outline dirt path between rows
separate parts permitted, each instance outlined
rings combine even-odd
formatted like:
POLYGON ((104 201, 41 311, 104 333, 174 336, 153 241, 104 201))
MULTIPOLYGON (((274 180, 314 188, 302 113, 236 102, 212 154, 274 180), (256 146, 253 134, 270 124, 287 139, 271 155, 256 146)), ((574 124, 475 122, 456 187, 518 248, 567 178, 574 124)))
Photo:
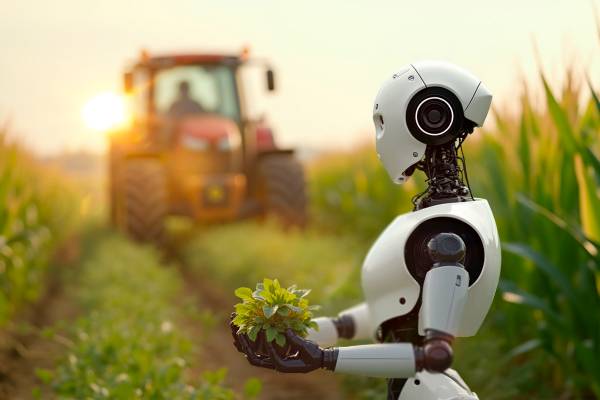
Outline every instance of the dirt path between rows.
POLYGON ((275 400, 326 399, 339 400, 344 399, 337 376, 328 371, 315 371, 308 374, 285 374, 251 366, 239 352, 234 348, 228 323, 228 317, 236 300, 233 295, 227 295, 225 291, 208 278, 203 276, 195 269, 192 273, 187 266, 179 267, 185 283, 185 289, 189 297, 198 299, 198 307, 210 310, 218 319, 216 326, 209 332, 205 332, 200 324, 188 325, 188 335, 201 338, 199 362, 194 368, 194 376, 206 370, 213 370, 226 366, 228 370, 227 383, 239 391, 243 388, 244 383, 248 378, 257 377, 263 382, 263 389, 259 398, 263 400, 275 400))

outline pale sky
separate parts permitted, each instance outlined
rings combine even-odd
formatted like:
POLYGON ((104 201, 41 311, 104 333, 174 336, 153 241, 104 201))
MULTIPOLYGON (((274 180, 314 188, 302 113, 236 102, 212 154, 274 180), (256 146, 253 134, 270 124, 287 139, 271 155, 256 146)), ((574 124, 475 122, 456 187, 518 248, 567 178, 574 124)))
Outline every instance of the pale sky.
POLYGON ((544 69, 558 87, 565 64, 573 64, 578 72, 590 74, 598 91, 600 84, 600 45, 593 14, 594 7, 600 11, 600 0, 499 0, 379 1, 337 0, 333 1, 225 0, 212 2, 184 0, 157 1, 75 0, 0 0, 0 122, 9 119, 17 138, 42 153, 81 148, 101 150, 105 142, 103 136, 86 128, 80 115, 85 102, 100 92, 120 90, 122 68, 145 48, 151 52, 220 50, 237 52, 247 43, 253 55, 267 57, 277 69, 279 89, 266 103, 269 118, 283 144, 329 148, 348 147, 358 142, 370 140, 372 102, 380 84, 399 67, 419 59, 442 59, 459 64, 479 76, 494 94, 495 105, 510 104, 519 94, 521 76, 537 83, 537 61, 533 49, 536 42, 544 69))

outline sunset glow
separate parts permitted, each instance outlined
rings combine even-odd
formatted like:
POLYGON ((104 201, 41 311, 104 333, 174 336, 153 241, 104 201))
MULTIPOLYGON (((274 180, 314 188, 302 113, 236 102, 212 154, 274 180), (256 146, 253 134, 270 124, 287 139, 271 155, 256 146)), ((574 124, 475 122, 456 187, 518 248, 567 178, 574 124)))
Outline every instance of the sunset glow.
POLYGON ((123 97, 114 93, 107 92, 97 95, 88 101, 83 108, 82 115, 84 121, 87 127, 96 131, 107 131, 115 128, 125 123, 127 118, 125 102, 123 97))

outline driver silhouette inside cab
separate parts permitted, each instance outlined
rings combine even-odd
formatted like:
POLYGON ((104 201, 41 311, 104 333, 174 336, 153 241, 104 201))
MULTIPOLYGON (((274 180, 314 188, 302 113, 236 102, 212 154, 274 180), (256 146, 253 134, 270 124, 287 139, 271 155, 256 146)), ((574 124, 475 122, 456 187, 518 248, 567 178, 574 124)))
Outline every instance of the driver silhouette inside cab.
POLYGON ((181 81, 178 86, 179 94, 177 98, 169 108, 168 114, 171 119, 177 121, 187 116, 205 112, 204 108, 197 101, 190 97, 190 85, 188 81, 181 81))

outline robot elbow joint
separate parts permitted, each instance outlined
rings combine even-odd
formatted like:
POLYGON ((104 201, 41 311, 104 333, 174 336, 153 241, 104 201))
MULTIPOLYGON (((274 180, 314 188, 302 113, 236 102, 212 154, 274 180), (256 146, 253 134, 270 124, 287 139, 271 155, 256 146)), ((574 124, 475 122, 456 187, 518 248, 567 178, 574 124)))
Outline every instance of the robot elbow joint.
POLYGON ((415 353, 416 367, 417 371, 425 369, 431 372, 442 372, 449 368, 453 361, 453 352, 451 344, 453 338, 449 335, 445 335, 440 332, 431 330, 427 332, 424 346, 415 349, 415 353))
POLYGON ((353 339, 355 335, 356 329, 355 323, 353 317, 349 315, 342 315, 337 318, 333 319, 333 322, 336 328, 339 338, 348 339, 353 339))
POLYGON ((443 372, 451 366, 453 359, 453 352, 449 343, 442 340, 437 340, 426 344, 424 347, 424 366, 428 371, 435 372, 443 372))

